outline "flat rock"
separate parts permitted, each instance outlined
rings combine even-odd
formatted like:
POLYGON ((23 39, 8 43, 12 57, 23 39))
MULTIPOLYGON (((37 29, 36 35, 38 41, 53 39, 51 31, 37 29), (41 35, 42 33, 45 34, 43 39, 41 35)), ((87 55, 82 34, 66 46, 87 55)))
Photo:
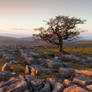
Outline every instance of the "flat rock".
POLYGON ((74 69, 68 68, 64 68, 60 67, 59 72, 59 76, 62 78, 72 78, 75 74, 74 73, 74 69))
POLYGON ((71 86, 67 88, 65 88, 63 92, 88 92, 88 91, 80 87, 76 86, 71 86))
POLYGON ((90 91, 92 91, 92 84, 90 85, 86 85, 86 88, 90 91))

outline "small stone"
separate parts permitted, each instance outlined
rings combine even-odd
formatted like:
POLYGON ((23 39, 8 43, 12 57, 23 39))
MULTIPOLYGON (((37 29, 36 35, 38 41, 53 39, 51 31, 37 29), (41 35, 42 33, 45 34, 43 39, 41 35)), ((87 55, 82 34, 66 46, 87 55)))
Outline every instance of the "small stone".
POLYGON ((65 79, 64 82, 65 85, 70 85, 70 81, 67 79, 65 79))

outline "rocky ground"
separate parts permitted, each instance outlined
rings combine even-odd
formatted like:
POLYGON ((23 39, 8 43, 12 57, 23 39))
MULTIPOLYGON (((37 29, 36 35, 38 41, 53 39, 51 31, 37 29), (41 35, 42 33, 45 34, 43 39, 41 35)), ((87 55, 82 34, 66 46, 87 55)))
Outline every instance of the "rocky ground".
MULTIPOLYGON (((92 92, 92 70, 91 66, 92 64, 92 60, 91 62, 92 57, 82 57, 82 60, 81 57, 74 55, 69 55, 71 54, 64 55, 58 54, 54 56, 50 53, 45 53, 43 56, 38 54, 38 53, 31 52, 31 56, 29 59, 28 56, 23 53, 22 52, 22 57, 26 60, 28 64, 26 65, 25 66, 25 71, 21 73, 17 73, 12 70, 11 72, 10 67, 12 67, 12 63, 16 63, 12 61, 11 61, 4 64, 1 69, 0 76, 0 92, 92 92), (85 69, 75 68, 71 67, 71 64, 67 63, 70 61, 76 64, 76 62, 78 62, 83 65, 88 65, 89 67, 90 68, 83 70, 85 69), (64 62, 65 61, 67 62, 64 62)), ((17 61, 16 66, 18 65, 19 68, 18 62, 17 61)))

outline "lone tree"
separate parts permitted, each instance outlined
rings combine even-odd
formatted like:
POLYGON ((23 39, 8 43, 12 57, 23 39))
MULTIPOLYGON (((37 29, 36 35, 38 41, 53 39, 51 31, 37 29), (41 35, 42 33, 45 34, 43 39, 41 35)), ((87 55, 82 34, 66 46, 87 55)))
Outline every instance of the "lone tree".
POLYGON ((46 26, 47 24, 46 28, 42 27, 41 27, 37 29, 35 29, 39 31, 39 34, 35 35, 37 36, 41 38, 41 39, 53 44, 58 46, 59 47, 59 51, 62 52, 63 52, 63 41, 66 40, 73 40, 77 38, 81 31, 80 31, 77 26, 78 24, 82 24, 86 21, 85 20, 77 19, 79 18, 71 17, 71 18, 67 16, 57 16, 53 19, 52 17, 49 21, 46 21, 46 26))

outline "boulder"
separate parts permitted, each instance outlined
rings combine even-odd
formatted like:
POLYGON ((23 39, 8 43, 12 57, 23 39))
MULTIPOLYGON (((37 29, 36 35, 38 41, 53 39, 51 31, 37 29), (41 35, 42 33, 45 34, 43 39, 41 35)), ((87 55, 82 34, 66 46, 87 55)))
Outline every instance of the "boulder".
POLYGON ((55 79, 49 78, 48 80, 50 83, 52 87, 52 89, 54 89, 56 84, 57 83, 55 79))
POLYGON ((2 66, 1 71, 9 71, 10 69, 10 65, 11 67, 10 63, 6 63, 2 66))
POLYGON ((24 91, 34 92, 33 89, 33 88, 30 81, 26 79, 21 75, 22 76, 16 77, 18 78, 13 77, 9 79, 9 80, 5 82, 1 82, 0 85, 0 92, 26 92, 24 91))
POLYGON ((27 65, 26 64, 25 70, 25 74, 30 74, 31 72, 31 70, 29 66, 27 65))
POLYGON ((78 70, 76 71, 75 69, 75 78, 79 79, 80 80, 88 82, 86 81, 92 81, 92 77, 90 73, 86 72, 88 73, 84 72, 88 70, 81 71, 83 70, 78 70))
POLYGON ((31 68, 31 74, 34 75, 44 75, 52 73, 51 72, 51 70, 49 70, 42 66, 38 65, 32 65, 30 66, 31 68))
POLYGON ((85 85, 86 83, 86 81, 78 79, 79 78, 73 78, 74 83, 75 82, 79 82, 83 84, 81 85, 85 85))
POLYGON ((25 74, 25 79, 27 79, 29 81, 33 80, 34 78, 35 80, 35 77, 27 74, 26 76, 25 74))
POLYGON ((39 65, 32 65, 30 66, 26 65, 25 72, 25 74, 31 74, 32 76, 40 74, 46 73, 46 68, 43 67, 39 65))
POLYGON ((86 70, 75 70, 75 74, 76 73, 87 75, 92 77, 92 71, 86 70))
POLYGON ((75 74, 74 71, 74 69, 68 68, 64 68, 60 67, 59 70, 59 77, 66 79, 69 78, 73 78, 75 74))
POLYGON ((31 64, 35 63, 35 59, 32 57, 25 57, 25 61, 29 64, 31 64))
POLYGON ((51 92, 51 90, 49 82, 47 82, 43 85, 45 86, 41 89, 40 90, 39 92, 51 92))
POLYGON ((55 81, 55 80, 51 78, 47 80, 50 82, 51 86, 52 92, 62 92, 64 88, 63 84, 60 83, 55 81))
MULTIPOLYGON (((16 84, 18 84, 21 80, 20 79, 12 78, 11 79, 5 82, 1 83, 0 84, 0 90, 1 90, 4 92, 11 92, 8 90, 12 90, 15 86, 16 88, 16 84)), ((0 92, 1 92, 2 91, 0 91, 0 92)))
POLYGON ((76 86, 71 86, 67 88, 65 88, 63 92, 88 92, 88 91, 82 88, 75 85, 76 86))
POLYGON ((65 79, 64 82, 65 85, 69 86, 71 83, 68 79, 65 79))
POLYGON ((17 85, 13 88, 8 91, 15 92, 23 92, 28 89, 27 83, 26 82, 22 80, 20 83, 16 84, 17 85))
POLYGON ((0 81, 7 81, 12 75, 6 71, 1 71, 0 74, 0 81))
POLYGON ((43 84, 41 83, 46 84, 42 81, 45 81, 42 79, 33 79, 35 80, 31 80, 31 83, 36 87, 40 87, 38 86, 43 84))
POLYGON ((68 64, 64 62, 60 61, 62 60, 56 59, 47 59, 47 61, 46 62, 49 68, 58 69, 60 67, 68 67, 68 64))
POLYGON ((92 91, 92 84, 90 85, 86 85, 86 88, 90 91, 92 91))
POLYGON ((52 92, 62 92, 64 88, 63 84, 62 84, 58 82, 57 82, 52 92))
POLYGON ((30 56, 36 58, 40 58, 40 54, 32 52, 30 52, 30 56))

